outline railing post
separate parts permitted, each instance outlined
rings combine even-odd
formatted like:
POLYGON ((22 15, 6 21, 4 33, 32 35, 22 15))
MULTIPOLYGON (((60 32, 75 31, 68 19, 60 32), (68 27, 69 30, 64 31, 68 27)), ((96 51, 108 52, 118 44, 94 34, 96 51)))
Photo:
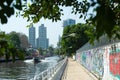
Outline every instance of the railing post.
MULTIPOLYGON (((60 70, 61 68, 62 70, 62 66, 63 68, 66 62, 66 57, 65 59, 59 62, 54 66, 44 71, 43 72, 38 74, 39 75, 33 76, 35 77, 30 80, 50 80, 55 77, 57 76, 55 75, 57 74, 61 74, 60 70), (60 73, 59 73, 59 72, 60 72, 60 73)), ((60 77, 62 75, 57 75, 58 76, 60 77)), ((55 78, 55 80, 56 80, 56 79, 55 78)), ((58 78, 58 80, 59 80, 59 79, 58 78)))
POLYGON ((42 73, 42 80, 44 80, 43 71, 42 73))
POLYGON ((47 79, 51 78, 50 77, 50 72, 48 68, 47 70, 47 79))

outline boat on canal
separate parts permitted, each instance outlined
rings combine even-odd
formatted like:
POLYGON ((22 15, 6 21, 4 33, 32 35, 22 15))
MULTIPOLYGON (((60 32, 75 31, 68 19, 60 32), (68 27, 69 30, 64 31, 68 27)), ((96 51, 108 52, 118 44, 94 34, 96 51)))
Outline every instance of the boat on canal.
POLYGON ((34 63, 41 62, 40 58, 38 57, 33 57, 33 61, 34 63))
POLYGON ((33 58, 33 62, 38 63, 36 62, 41 62, 39 51, 36 49, 35 48, 33 55, 32 53, 33 58))

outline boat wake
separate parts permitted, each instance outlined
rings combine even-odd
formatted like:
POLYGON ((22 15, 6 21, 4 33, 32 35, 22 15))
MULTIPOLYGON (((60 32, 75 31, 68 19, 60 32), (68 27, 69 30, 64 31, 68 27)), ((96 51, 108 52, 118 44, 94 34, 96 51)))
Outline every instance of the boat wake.
POLYGON ((25 63, 33 63, 33 59, 29 59, 31 60, 24 60, 25 63))

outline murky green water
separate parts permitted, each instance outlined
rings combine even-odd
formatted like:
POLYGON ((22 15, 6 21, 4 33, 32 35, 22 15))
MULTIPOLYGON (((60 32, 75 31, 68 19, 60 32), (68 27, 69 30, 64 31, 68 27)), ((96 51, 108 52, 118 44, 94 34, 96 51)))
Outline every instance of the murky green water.
POLYGON ((54 65, 57 63, 58 57, 51 57, 47 58, 41 62, 39 63, 34 64, 32 61, 32 60, 21 61, 17 61, 14 63, 11 62, 7 63, 0 63, 0 80, 29 80, 35 76, 33 75, 35 75, 41 72, 54 65))

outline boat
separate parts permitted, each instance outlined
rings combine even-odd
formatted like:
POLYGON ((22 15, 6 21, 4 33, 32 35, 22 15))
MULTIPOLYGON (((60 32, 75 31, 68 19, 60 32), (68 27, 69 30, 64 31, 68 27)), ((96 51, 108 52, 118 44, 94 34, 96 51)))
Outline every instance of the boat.
POLYGON ((34 57, 33 60, 35 63, 40 62, 41 62, 40 58, 38 57, 34 57))
POLYGON ((35 63, 40 62, 40 55, 38 50, 35 50, 32 56, 33 56, 33 60, 35 63))

